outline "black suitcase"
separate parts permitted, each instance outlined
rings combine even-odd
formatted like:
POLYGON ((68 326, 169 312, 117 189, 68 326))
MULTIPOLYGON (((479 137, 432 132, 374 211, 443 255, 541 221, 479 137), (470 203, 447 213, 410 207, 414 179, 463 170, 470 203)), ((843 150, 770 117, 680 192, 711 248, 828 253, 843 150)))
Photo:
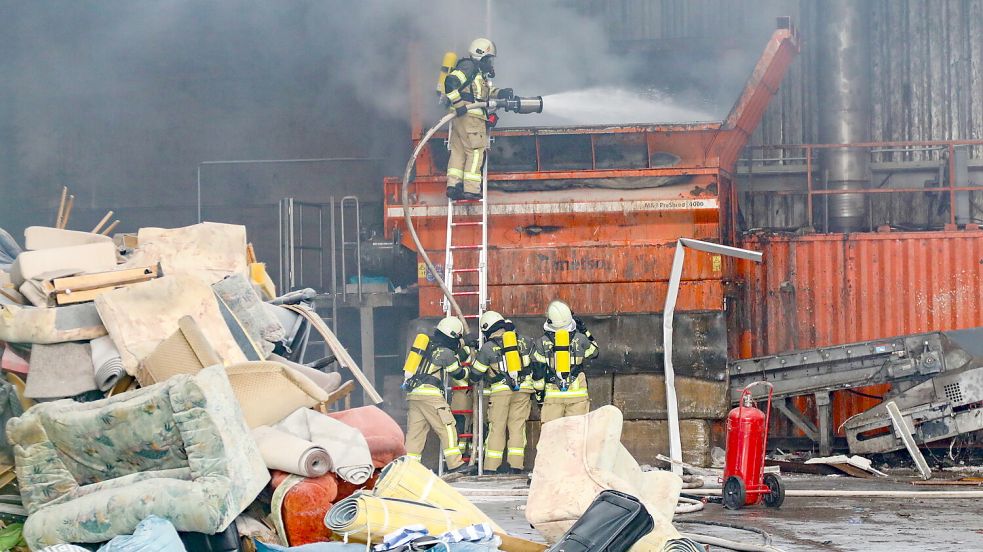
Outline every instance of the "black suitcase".
POLYGON ((625 552, 639 540, 653 529, 655 521, 638 499, 627 494, 611 490, 606 490, 601 492, 578 520, 547 552, 625 552))

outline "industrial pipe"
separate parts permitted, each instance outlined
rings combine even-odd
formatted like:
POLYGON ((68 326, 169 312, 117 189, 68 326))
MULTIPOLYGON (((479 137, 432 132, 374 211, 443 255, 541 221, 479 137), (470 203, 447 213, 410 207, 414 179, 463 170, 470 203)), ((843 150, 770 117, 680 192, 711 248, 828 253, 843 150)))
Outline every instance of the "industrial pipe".
MULTIPOLYGON (((838 144, 868 142, 870 138, 870 79, 867 24, 868 4, 865 0, 828 0, 822 9, 823 19, 821 26, 819 77, 820 97, 822 101, 819 120, 819 137, 823 143, 838 144)), ((823 165, 828 175, 827 188, 833 190, 858 190, 867 187, 870 181, 869 153, 862 148, 830 148, 823 152, 823 165)), ((828 197, 828 219, 831 232, 853 232, 863 227, 866 209, 865 195, 859 194, 836 194, 828 197)))

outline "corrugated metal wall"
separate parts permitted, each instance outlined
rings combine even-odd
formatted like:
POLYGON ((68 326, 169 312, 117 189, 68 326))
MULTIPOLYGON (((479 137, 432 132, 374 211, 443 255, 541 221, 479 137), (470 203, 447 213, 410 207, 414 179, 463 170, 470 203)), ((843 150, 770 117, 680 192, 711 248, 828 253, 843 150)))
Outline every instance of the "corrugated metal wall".
MULTIPOLYGON (((740 263, 741 275, 747 283, 742 301, 746 304, 746 322, 750 331, 752 356, 923 332, 983 326, 983 231, 864 234, 845 237, 841 234, 798 237, 749 237, 741 246, 764 252, 764 262, 760 264, 740 263)), ((850 415, 875 405, 877 401, 842 392, 834 394, 834 415, 836 428, 850 415)))
MULTIPOLYGON (((872 137, 877 140, 983 139, 983 0, 866 0, 870 13, 868 25, 873 76, 872 137)), ((756 57, 778 15, 791 15, 799 29, 803 47, 753 138, 753 144, 817 143, 817 111, 822 102, 817 96, 817 49, 809 45, 817 37, 818 12, 823 4, 814 0, 580 0, 581 8, 606 19, 611 36, 624 41, 656 40, 688 56, 690 48, 706 46, 705 39, 713 39, 723 49, 740 46, 756 57), (672 39, 692 39, 673 46, 672 39)))

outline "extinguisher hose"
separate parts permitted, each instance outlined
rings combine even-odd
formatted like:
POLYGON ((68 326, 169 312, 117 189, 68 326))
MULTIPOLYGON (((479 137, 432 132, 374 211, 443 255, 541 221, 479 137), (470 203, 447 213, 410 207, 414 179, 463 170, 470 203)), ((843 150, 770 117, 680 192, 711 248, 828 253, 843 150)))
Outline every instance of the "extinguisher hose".
MULTIPOLYGON (((420 140, 407 163, 403 176, 401 191, 403 211, 405 222, 418 253, 422 258, 427 268, 451 306, 453 311, 461 320, 465 329, 465 334, 470 332, 469 325, 463 311, 439 274, 421 242, 410 214, 410 208, 408 188, 410 179, 415 165, 416 159, 432 137, 439 129, 450 122, 457 115, 453 112, 447 114, 428 130, 420 140)), ((493 101, 487 102, 476 102, 466 105, 467 109, 492 107, 493 101)))

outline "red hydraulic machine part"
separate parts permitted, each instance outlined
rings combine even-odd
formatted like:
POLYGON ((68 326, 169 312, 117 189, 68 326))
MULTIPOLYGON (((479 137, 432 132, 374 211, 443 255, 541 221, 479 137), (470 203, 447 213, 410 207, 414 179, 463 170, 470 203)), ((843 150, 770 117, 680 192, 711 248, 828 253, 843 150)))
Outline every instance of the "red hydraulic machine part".
POLYGON ((739 406, 730 411, 727 418, 726 459, 722 481, 724 485, 722 495, 723 503, 726 508, 735 510, 758 503, 763 499, 767 506, 779 508, 784 500, 784 485, 778 474, 764 473, 764 465, 773 390, 772 383, 762 381, 749 384, 743 389, 739 406), (757 385, 767 385, 768 395, 766 413, 756 407, 751 395, 751 389, 757 385))

